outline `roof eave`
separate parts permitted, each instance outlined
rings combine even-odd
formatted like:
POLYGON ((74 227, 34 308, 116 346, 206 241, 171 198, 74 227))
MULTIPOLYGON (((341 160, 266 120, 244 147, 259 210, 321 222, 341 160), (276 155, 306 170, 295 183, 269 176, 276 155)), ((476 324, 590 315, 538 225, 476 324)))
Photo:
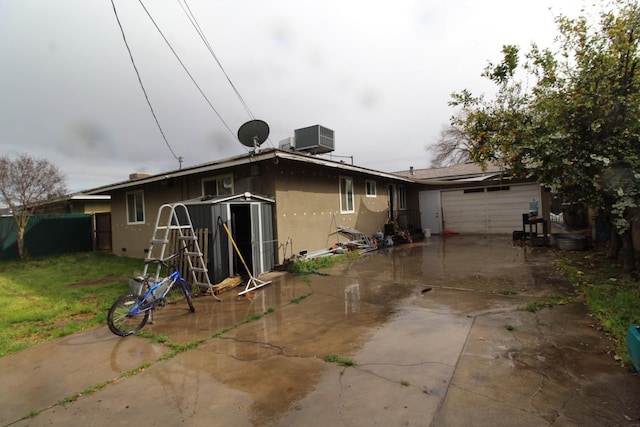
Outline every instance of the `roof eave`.
POLYGON ((325 166, 352 172, 366 173, 388 179, 410 183, 417 182, 413 179, 397 175, 342 163, 284 151, 273 149, 257 153, 191 167, 150 176, 145 178, 124 181, 84 191, 83 193, 90 195, 100 194, 161 181, 168 179, 234 167, 256 162, 272 159, 284 159, 325 166))

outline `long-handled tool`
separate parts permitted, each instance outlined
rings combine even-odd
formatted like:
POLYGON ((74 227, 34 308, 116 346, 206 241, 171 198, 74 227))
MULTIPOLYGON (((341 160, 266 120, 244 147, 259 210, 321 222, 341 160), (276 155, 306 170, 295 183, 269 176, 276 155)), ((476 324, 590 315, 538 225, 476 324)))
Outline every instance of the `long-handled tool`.
POLYGON ((234 247, 236 252, 245 268, 246 271, 249 276, 249 280, 248 280, 244 290, 237 295, 243 295, 254 290, 271 283, 271 281, 266 282, 258 279, 254 277, 248 267, 227 226, 223 221, 222 224, 228 236, 234 247))

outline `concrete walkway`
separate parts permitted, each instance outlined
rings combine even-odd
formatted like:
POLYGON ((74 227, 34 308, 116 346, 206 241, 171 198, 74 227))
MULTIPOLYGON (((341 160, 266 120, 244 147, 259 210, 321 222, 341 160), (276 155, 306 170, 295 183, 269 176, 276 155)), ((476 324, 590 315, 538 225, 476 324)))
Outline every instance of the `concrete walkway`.
POLYGON ((105 326, 50 342, 0 359, 0 426, 112 426, 117 425, 302 426, 640 426, 640 378, 614 362, 607 337, 597 330, 583 303, 579 301, 531 312, 522 309, 529 303, 569 294, 571 289, 554 264, 555 256, 550 249, 522 248, 503 238, 455 237, 444 239, 434 237, 426 241, 384 249, 332 268, 329 275, 293 276, 281 273, 270 274, 273 283, 245 298, 228 291, 220 304, 207 297, 195 299, 196 314, 190 314, 183 300, 156 313, 155 323, 144 328, 174 344, 200 344, 175 355, 169 346, 139 337, 120 338, 111 334, 105 326), (334 354, 355 365, 345 366, 322 359, 334 354), (241 323, 254 314, 255 321, 241 323))

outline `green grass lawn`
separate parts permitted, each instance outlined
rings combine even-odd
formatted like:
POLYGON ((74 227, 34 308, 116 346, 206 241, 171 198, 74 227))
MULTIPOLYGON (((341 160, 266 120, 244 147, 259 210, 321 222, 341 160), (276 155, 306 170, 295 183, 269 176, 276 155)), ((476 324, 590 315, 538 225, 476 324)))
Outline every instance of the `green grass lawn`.
POLYGON ((640 282, 628 274, 622 273, 620 263, 616 260, 607 259, 605 250, 597 250, 584 252, 567 252, 559 251, 558 256, 569 278, 574 284, 576 294, 584 296, 589 308, 599 324, 597 326, 605 331, 609 336, 615 348, 615 358, 629 367, 630 363, 626 346, 626 334, 629 326, 640 324, 640 282))
POLYGON ((144 265, 141 259, 123 258, 99 252, 83 252, 23 261, 0 261, 0 357, 48 340, 66 335, 106 321, 106 312, 117 296, 128 292, 128 277, 143 269, 144 265))

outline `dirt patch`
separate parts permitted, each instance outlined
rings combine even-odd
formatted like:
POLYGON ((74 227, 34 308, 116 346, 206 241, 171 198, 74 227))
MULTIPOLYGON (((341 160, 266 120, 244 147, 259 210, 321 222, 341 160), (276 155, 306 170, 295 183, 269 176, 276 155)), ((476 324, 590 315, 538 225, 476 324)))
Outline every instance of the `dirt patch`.
POLYGON ((108 276, 101 278, 89 280, 83 280, 74 282, 67 285, 67 286, 71 287, 88 286, 92 286, 110 283, 118 281, 124 281, 128 280, 128 276, 116 275, 111 275, 113 276, 108 276))
POLYGON ((84 323, 92 319, 96 315, 93 313, 79 313, 70 316, 63 319, 56 320, 52 325, 54 329, 62 328, 69 324, 73 322, 78 323, 84 323))

